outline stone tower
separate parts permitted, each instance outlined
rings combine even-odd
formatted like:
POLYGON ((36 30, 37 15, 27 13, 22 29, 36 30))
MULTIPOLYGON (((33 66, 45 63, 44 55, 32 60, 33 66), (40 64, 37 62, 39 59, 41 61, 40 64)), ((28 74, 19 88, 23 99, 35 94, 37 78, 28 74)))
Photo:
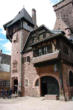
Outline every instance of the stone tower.
POLYGON ((70 38, 73 31, 73 0, 62 0, 62 1, 53 6, 56 13, 57 19, 56 18, 56 23, 54 29, 57 30, 61 30, 65 32, 67 37, 70 38))
MULTIPOLYGON (((6 35, 8 39, 12 42, 12 46, 11 61, 11 88, 13 88, 14 92, 18 90, 19 91, 23 91, 24 94, 24 90, 23 85, 24 85, 23 79, 22 64, 22 57, 21 53, 27 39, 27 38, 32 30, 33 30, 36 24, 33 23, 33 19, 32 18, 24 8, 17 14, 17 16, 15 18, 6 24, 5 23, 4 28, 6 31, 6 35), (21 90, 22 88, 23 90, 21 90)), ((35 12, 34 14, 36 15, 35 12)), ((35 18, 34 21, 35 23, 35 18)))

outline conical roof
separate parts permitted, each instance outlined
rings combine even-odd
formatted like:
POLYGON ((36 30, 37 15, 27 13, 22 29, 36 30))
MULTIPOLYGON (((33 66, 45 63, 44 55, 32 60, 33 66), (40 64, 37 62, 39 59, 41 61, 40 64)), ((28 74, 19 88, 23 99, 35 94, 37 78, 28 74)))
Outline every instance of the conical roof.
POLYGON ((34 25, 32 19, 32 18, 28 13, 24 7, 16 16, 15 18, 6 24, 5 23, 4 28, 9 27, 15 23, 23 18, 25 20, 33 25, 34 25))

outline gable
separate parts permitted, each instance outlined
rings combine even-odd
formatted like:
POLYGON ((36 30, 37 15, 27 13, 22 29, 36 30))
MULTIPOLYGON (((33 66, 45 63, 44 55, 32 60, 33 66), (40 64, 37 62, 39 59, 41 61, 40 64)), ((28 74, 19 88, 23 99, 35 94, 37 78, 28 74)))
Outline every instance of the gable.
POLYGON ((44 39, 54 35, 54 33, 53 33, 45 27, 43 26, 40 27, 35 30, 31 32, 27 40, 23 50, 22 53, 23 53, 32 49, 31 45, 34 43, 36 43, 42 40, 44 40, 44 39))

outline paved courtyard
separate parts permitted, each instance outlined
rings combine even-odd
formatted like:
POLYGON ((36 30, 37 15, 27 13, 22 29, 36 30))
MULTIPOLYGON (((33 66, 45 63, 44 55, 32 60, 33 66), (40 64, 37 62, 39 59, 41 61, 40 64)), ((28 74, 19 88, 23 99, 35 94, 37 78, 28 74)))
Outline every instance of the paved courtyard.
POLYGON ((48 100, 43 100, 45 99, 41 97, 41 98, 27 97, 21 97, 23 98, 17 97, 19 98, 9 99, 0 99, 0 110, 73 110, 73 101, 70 101, 66 102, 62 101, 48 100))

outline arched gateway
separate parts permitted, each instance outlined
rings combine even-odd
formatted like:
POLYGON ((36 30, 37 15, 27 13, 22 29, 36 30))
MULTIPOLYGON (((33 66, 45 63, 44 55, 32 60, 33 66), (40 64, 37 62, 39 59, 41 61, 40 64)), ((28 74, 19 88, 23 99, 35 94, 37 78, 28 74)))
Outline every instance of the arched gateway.
POLYGON ((45 77, 41 77, 41 96, 48 95, 59 95, 59 86, 58 82, 54 77, 48 76, 43 76, 45 77))
POLYGON ((18 80, 16 79, 14 79, 14 93, 17 93, 18 85, 18 80))

